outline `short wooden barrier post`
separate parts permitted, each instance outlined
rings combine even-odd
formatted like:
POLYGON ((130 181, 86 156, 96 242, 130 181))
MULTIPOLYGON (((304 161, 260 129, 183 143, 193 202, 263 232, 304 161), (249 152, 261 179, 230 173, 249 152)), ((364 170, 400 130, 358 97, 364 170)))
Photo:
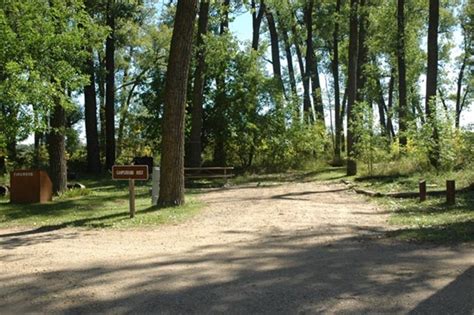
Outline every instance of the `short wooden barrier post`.
POLYGON ((419 194, 420 202, 426 201, 426 180, 420 180, 419 185, 419 194))
POLYGON ((451 205, 455 204, 455 180, 447 180, 446 183, 447 200, 447 204, 451 205))

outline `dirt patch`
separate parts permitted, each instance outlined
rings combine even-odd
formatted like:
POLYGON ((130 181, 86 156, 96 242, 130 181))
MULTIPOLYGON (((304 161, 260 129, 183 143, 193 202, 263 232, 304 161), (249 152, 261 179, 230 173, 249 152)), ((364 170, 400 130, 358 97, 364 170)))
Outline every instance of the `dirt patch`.
POLYGON ((129 230, 125 231, 66 229, 32 234, 22 230, 0 230, 0 308, 3 313, 39 312, 44 313, 313 313, 381 313, 472 313, 474 309, 474 251, 472 245, 449 247, 401 243, 385 240, 387 213, 346 189, 344 185, 317 183, 286 183, 269 187, 239 187, 209 191, 199 196, 208 205, 201 214, 184 223, 147 230, 129 230))

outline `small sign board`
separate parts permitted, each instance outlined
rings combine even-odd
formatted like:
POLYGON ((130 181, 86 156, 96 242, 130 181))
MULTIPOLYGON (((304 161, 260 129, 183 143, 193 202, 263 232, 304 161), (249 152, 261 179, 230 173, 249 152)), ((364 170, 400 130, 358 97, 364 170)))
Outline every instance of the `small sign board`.
POLYGON ((112 179, 117 180, 148 180, 148 165, 114 165, 112 168, 112 179))
POLYGON ((124 166, 117 165, 112 166, 112 180, 129 180, 129 200, 130 218, 133 218, 135 214, 135 180, 148 180, 148 165, 122 165, 124 166))

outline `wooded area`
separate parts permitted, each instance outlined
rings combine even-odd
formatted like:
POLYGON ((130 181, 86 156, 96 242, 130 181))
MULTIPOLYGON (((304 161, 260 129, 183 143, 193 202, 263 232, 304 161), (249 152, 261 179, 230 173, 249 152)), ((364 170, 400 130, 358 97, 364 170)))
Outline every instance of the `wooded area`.
POLYGON ((54 192, 60 194, 66 190, 67 170, 95 173, 108 171, 115 164, 128 164, 136 156, 153 156, 162 168, 160 203, 164 205, 184 204, 184 166, 235 166, 238 171, 277 171, 300 167, 307 163, 327 163, 347 166, 348 176, 363 172, 370 175, 386 172, 445 171, 474 168, 474 136, 472 125, 461 124, 463 115, 473 102, 474 70, 474 0, 396 0, 384 1, 362 0, 235 0, 201 1, 31 0, 27 1, 2 1, 0 11, 0 176, 16 168, 48 169, 52 180, 54 192), (233 31, 233 22, 243 15, 248 15, 252 24, 251 40, 242 42, 233 31), (34 139, 31 145, 23 143, 29 137, 34 139))

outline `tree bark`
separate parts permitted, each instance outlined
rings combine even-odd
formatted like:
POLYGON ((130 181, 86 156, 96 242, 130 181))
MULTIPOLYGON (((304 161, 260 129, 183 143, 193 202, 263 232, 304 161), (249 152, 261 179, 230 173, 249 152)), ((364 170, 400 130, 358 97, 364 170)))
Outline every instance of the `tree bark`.
POLYGON ((114 6, 115 0, 108 0, 107 21, 107 26, 112 30, 106 40, 106 92, 105 109, 106 131, 106 168, 110 170, 115 163, 116 152, 115 131, 115 63, 114 59, 115 53, 115 19, 114 6))
MULTIPOLYGON (((217 92, 215 105, 215 109, 217 114, 218 120, 215 127, 215 145, 213 155, 213 160, 214 164, 221 166, 225 166, 227 158, 225 148, 225 140, 226 136, 225 133, 226 125, 225 116, 224 112, 227 106, 226 84, 225 79, 225 70, 220 74, 216 77, 216 86, 217 92)), ((222 19, 220 25, 220 35, 224 34, 228 31, 229 23, 229 16, 228 18, 229 10, 230 0, 223 0, 222 5, 224 9, 222 19)))
POLYGON ((357 163, 355 159, 354 149, 355 139, 352 128, 353 128, 353 108, 356 101, 358 85, 357 84, 357 72, 358 50, 358 0, 351 0, 350 5, 350 23, 349 27, 350 31, 349 42, 349 54, 348 77, 348 94, 347 117, 347 124, 348 128, 347 133, 347 175, 352 176, 357 174, 357 163))
MULTIPOLYGON (((306 80, 306 72, 303 60, 300 43, 296 29, 296 27, 293 23, 292 28, 292 33, 294 38, 294 42, 298 63, 302 80, 303 86, 303 117, 311 116, 307 114, 310 113, 311 107, 310 99, 309 84, 309 80, 306 80)), ((306 119, 304 117, 304 121, 306 121, 306 119)))
POLYGON ((99 142, 100 152, 105 155, 106 147, 106 129, 105 106, 105 78, 103 69, 105 69, 105 60, 98 51, 99 70, 96 74, 97 83, 98 87, 99 105, 99 120, 100 124, 99 135, 99 142))
POLYGON ((197 0, 178 0, 170 51, 165 88, 162 141, 160 189, 158 204, 162 206, 174 206, 184 204, 185 200, 184 195, 184 138, 185 112, 188 75, 192 53, 193 33, 193 28, 197 10, 197 0))
POLYGON ((67 169, 65 153, 65 138, 64 134, 66 122, 66 116, 64 108, 59 104, 59 100, 56 100, 56 104, 50 117, 50 127, 51 129, 48 136, 48 143, 49 161, 50 173, 49 173, 53 186, 53 194, 57 195, 63 193, 67 188, 67 169))
POLYGON ((84 87, 85 120, 87 157, 87 172, 96 173, 100 172, 100 158, 99 141, 97 127, 97 105, 95 85, 94 65, 92 53, 92 48, 89 51, 89 57, 86 63, 86 73, 89 77, 89 84, 84 87))
MULTIPOLYGON (((313 24, 312 13, 314 5, 314 0, 309 0, 306 4, 304 11, 304 19, 306 27, 307 34, 306 41, 306 64, 305 66, 306 72, 303 78, 303 80, 307 82, 306 84, 309 88, 311 83, 312 88, 313 104, 316 109, 317 105, 317 92, 314 80, 314 63, 313 38, 313 24)), ((312 117, 311 102, 309 98, 309 92, 304 96, 308 98, 305 102, 307 111, 304 112, 310 117, 308 121, 312 121, 312 117)), ((320 121, 320 117, 316 115, 316 120, 320 121)))
POLYGON ((341 112, 340 95, 339 72, 339 22, 338 17, 340 12, 341 0, 336 0, 336 14, 337 16, 334 23, 333 38, 333 53, 331 65, 334 83, 334 89, 335 103, 334 107, 335 115, 335 143, 334 162, 337 166, 341 164, 341 141, 342 127, 341 112))
POLYGON ((389 140, 390 138, 390 133, 387 127, 386 116, 386 110, 387 106, 385 102, 384 96, 384 92, 381 81, 381 77, 377 78, 376 77, 377 98, 377 103, 379 115, 379 120, 382 132, 382 134, 386 135, 389 140))
POLYGON ((399 140, 401 152, 403 152, 407 144, 407 139, 406 135, 407 127, 407 104, 406 75, 405 52, 405 25, 404 10, 405 0, 398 0, 397 19, 398 30, 397 35, 397 54, 398 72, 399 112, 399 140))
POLYGON ((278 34, 274 18, 272 14, 267 7, 266 12, 266 16, 269 29, 270 33, 271 46, 272 62, 273 75, 277 85, 278 89, 284 94, 284 87, 282 79, 281 70, 280 56, 279 43, 278 34))
MULTIPOLYGON (((428 37, 427 47, 428 57, 427 67, 426 90, 425 109, 428 122, 433 120, 432 119, 436 114, 437 77, 438 73, 438 37, 439 15, 439 0, 430 0, 429 5, 429 14, 428 37)), ((433 146, 430 150, 429 157, 431 165, 437 168, 439 164, 439 145, 438 132, 436 124, 433 124, 433 135, 432 133, 433 146)))
POLYGON ((290 84, 291 91, 292 95, 291 98, 295 97, 297 95, 297 91, 295 73, 293 63, 293 59, 291 50, 291 46, 288 35, 286 27, 284 26, 284 22, 282 21, 280 16, 277 11, 277 15, 279 19, 279 21, 278 25, 282 36, 285 49, 285 53, 287 62, 288 72, 290 84))
POLYGON ((393 99, 394 87, 395 81, 394 70, 393 67, 390 74, 389 87, 388 95, 387 114, 387 128, 390 134, 390 138, 392 139, 395 137, 395 133, 393 123, 393 118, 392 120, 393 114, 393 99))
POLYGON ((367 36, 368 20, 366 9, 366 0, 359 0, 358 16, 359 18, 358 41, 357 69, 357 92, 356 101, 361 102, 366 101, 366 94, 365 87, 367 79, 367 75, 363 72, 365 72, 364 66, 365 67, 368 61, 368 49, 366 41, 367 36))
POLYGON ((202 146, 201 142, 203 119, 202 112, 203 114, 203 93, 205 82, 206 63, 205 62, 205 46, 203 41, 203 37, 207 32, 209 16, 209 0, 201 0, 199 12, 198 30, 197 37, 196 62, 197 64, 194 73, 194 82, 192 100, 191 126, 190 143, 190 150, 189 165, 192 167, 197 167, 201 166, 202 160, 201 161, 202 146))
POLYGON ((462 95, 462 87, 464 76, 464 74, 467 62, 467 53, 465 48, 465 51, 463 61, 458 75, 457 84, 456 96, 455 115, 455 126, 458 130, 460 127, 460 119, 463 108, 462 95))
POLYGON ((263 0, 260 1, 260 5, 258 11, 257 9, 255 0, 251 0, 252 18, 252 49, 254 50, 258 50, 259 42, 260 31, 261 21, 262 21, 265 10, 265 5, 263 0))

